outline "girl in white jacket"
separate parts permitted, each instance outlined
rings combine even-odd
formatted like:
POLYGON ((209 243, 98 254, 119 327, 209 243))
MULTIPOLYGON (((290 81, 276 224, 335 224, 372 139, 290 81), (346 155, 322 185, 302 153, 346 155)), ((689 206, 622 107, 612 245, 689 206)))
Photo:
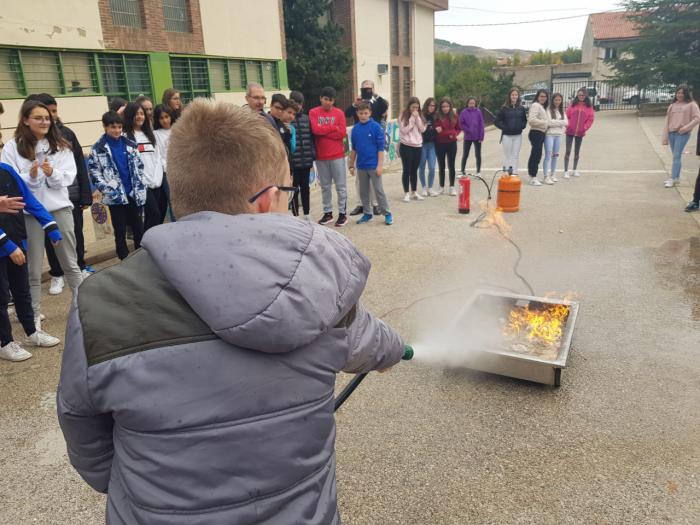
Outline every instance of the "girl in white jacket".
POLYGON ((557 163, 562 137, 564 136, 568 121, 563 103, 563 95, 556 93, 552 96, 552 100, 548 112, 549 117, 544 146, 545 150, 545 158, 543 168, 545 184, 553 184, 558 181, 556 174, 557 163))
MULTIPOLYGON (((82 273, 77 263, 76 244, 72 211, 73 205, 69 198, 68 187, 74 181, 77 171, 72 150, 57 128, 48 108, 40 102, 31 100, 24 103, 20 111, 20 119, 13 138, 4 146, 0 159, 14 168, 27 185, 32 193, 54 218, 63 238, 54 248, 65 278, 74 294, 82 280, 82 273)), ((37 330, 40 331, 41 303, 41 278, 44 255, 44 231, 37 219, 25 213, 25 223, 27 238, 27 259, 31 296, 37 330)))

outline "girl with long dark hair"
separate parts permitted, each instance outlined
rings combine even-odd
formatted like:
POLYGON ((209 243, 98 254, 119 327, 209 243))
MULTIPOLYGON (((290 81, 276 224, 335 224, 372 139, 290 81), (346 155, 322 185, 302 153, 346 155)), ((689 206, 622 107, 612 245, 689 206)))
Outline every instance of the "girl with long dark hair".
POLYGON ((426 129, 423 133, 423 142, 419 167, 419 177, 422 188, 422 196, 437 196, 438 194, 433 188, 435 173, 436 159, 436 146, 435 142, 437 134, 434 124, 437 114, 437 102, 435 98, 429 97, 424 103, 422 112, 426 125, 426 129), (428 167, 428 178, 426 185, 425 172, 426 163, 428 167))
POLYGON ((501 130, 501 141, 503 153, 503 171, 512 170, 513 174, 518 175, 519 156, 522 143, 522 133, 527 125, 527 115, 525 109, 521 103, 520 93, 518 89, 514 87, 509 90, 507 98, 503 105, 499 110, 494 121, 494 125, 501 130))
POLYGON ((421 156, 423 141, 422 134, 426 129, 426 125, 420 112, 420 100, 416 97, 411 97, 408 101, 406 107, 399 118, 400 154, 403 169, 402 176, 402 181, 405 194, 403 201, 408 203, 411 198, 411 190, 413 199, 418 200, 425 200, 417 191, 417 174, 421 156))
MULTIPOLYGON (((18 124, 13 137, 2 150, 1 160, 15 169, 35 197, 53 217, 63 239, 53 246, 66 281, 74 294, 82 280, 82 272, 77 262, 76 243, 72 211, 73 205, 69 197, 68 188, 76 177, 77 170, 71 146, 62 136, 47 106, 37 100, 29 100, 22 105, 18 124)), ((27 258, 31 299, 37 330, 40 331, 41 307, 41 278, 43 265, 45 230, 36 218, 25 214, 25 224, 27 237, 27 258)))
POLYGON ((483 115, 478 106, 477 98, 471 97, 467 101, 466 106, 461 112, 459 118, 460 127, 463 132, 463 152, 461 162, 461 174, 465 176, 465 167, 473 144, 476 160, 476 172, 480 175, 481 165, 481 147, 485 134, 483 115))
POLYGON ((163 223, 167 209, 167 194, 162 190, 163 180, 163 165, 161 157, 161 151, 157 144, 157 140, 142 105, 130 102, 125 108, 123 117, 124 123, 124 132, 129 139, 137 143, 139 153, 144 165, 143 180, 147 187, 147 196, 144 211, 144 234, 149 228, 163 223))
POLYGON ((162 104, 171 111, 173 119, 173 123, 180 117, 183 107, 181 97, 181 93, 177 90, 173 88, 169 88, 164 91, 162 98, 162 104))
POLYGON ((545 158, 543 166, 544 180, 545 184, 553 184, 558 181, 556 174, 557 161, 559 154, 562 136, 563 136, 568 123, 563 104, 563 96, 559 93, 555 93, 552 97, 548 110, 549 121, 547 127, 544 146, 545 152, 545 158))
POLYGON ((549 95, 546 89, 539 89, 536 93, 535 100, 529 110, 528 121, 530 128, 528 138, 531 144, 531 150, 528 162, 528 173, 530 177, 530 184, 534 186, 541 186, 542 184, 537 178, 538 169, 542 157, 542 153, 548 122, 547 108, 549 101, 549 95))
POLYGON ((449 171, 450 195, 454 196, 457 194, 454 186, 456 174, 455 164, 457 149, 457 141, 461 130, 458 119, 452 101, 449 97, 445 97, 440 100, 438 116, 435 122, 435 128, 438 134, 436 141, 436 150, 439 169, 439 175, 440 189, 437 194, 441 194, 445 192, 445 172, 446 164, 449 171))
POLYGON ((693 100, 688 85, 679 85, 676 90, 673 103, 669 106, 663 132, 663 144, 671 147, 673 158, 671 179, 665 181, 665 187, 669 188, 680 184, 681 162, 682 154, 694 127, 700 123, 700 110, 693 100))
POLYGON ((568 121, 568 125, 566 131, 566 140, 565 169, 564 178, 569 178, 570 176, 579 177, 580 175, 577 170, 579 159, 580 150, 583 138, 592 125, 595 117, 591 101, 586 88, 580 88, 577 92, 576 96, 567 110, 566 114, 568 121), (569 162, 572 145, 574 145, 574 155, 573 172, 569 172, 569 162))

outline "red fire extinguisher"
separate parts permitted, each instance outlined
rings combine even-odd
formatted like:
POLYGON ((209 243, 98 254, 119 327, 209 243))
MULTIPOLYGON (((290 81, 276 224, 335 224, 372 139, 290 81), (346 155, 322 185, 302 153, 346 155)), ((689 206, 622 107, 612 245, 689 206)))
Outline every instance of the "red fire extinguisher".
POLYGON ((470 210, 470 181, 469 177, 461 177, 459 181, 458 210, 460 214, 469 214, 470 210))

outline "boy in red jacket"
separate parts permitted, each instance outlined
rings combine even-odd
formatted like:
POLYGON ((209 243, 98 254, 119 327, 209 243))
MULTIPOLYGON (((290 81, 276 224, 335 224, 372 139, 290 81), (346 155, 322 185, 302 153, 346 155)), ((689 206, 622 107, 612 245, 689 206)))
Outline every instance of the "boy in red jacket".
POLYGON ((310 124, 316 147, 316 162, 319 180, 321 185, 324 213, 318 224, 328 224, 333 221, 332 204, 332 184, 335 183, 338 201, 338 218, 335 224, 336 228, 347 225, 346 208, 347 194, 345 152, 343 140, 347 134, 345 114, 333 105, 337 94, 333 87, 326 87, 321 91, 320 98, 321 106, 313 108, 309 112, 310 124))

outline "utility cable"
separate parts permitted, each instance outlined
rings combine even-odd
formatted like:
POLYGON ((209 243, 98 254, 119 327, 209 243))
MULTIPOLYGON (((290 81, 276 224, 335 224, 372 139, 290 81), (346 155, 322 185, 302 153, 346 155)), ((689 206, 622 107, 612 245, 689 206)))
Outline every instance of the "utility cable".
MULTIPOLYGON (((561 17, 542 19, 509 22, 489 23, 461 24, 435 24, 435 27, 493 27, 500 26, 521 25, 557 21, 587 17, 593 14, 599 14, 597 13, 588 13, 584 14, 572 15, 561 17)), ((617 10, 613 10, 601 12, 602 13, 623 12, 625 9, 619 9, 617 10)))

